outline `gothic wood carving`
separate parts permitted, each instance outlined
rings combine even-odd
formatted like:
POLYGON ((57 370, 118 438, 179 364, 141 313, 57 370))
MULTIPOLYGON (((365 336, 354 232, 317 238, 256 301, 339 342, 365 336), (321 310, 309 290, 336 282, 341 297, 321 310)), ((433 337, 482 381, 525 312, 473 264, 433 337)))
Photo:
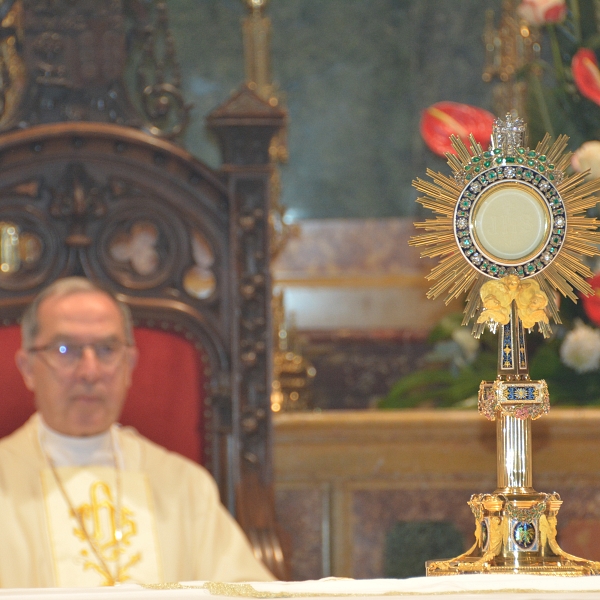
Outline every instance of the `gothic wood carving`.
POLYGON ((7 0, 1 6, 0 47, 0 130, 61 121, 97 121, 141 127, 160 137, 174 138, 184 131, 188 123, 190 106, 185 102, 181 93, 181 77, 172 35, 169 29, 166 2, 159 0, 7 0))
POLYGON ((208 126, 218 135, 224 162, 222 169, 227 176, 228 190, 231 199, 230 213, 231 269, 236 285, 234 302, 240 307, 234 326, 236 345, 233 350, 234 371, 240 374, 233 387, 233 397, 239 408, 239 422, 234 422, 234 437, 239 440, 239 482, 238 495, 247 501, 238 516, 256 551, 277 575, 284 578, 288 570, 282 555, 275 521, 272 495, 270 398, 272 377, 272 290, 270 270, 270 229, 268 225, 268 215, 270 204, 270 181, 273 167, 269 157, 269 148, 273 135, 285 125, 285 113, 262 99, 244 85, 239 91, 207 117, 208 126))
POLYGON ((0 263, 0 308, 5 325, 17 321, 23 309, 43 286, 60 276, 80 274, 114 289, 131 307, 137 323, 185 333, 204 354, 208 370, 204 424, 205 455, 225 501, 249 535, 255 549, 278 578, 286 578, 287 569, 276 532, 272 483, 270 401, 272 362, 270 247, 268 219, 272 168, 269 157, 271 138, 284 126, 285 114, 244 87, 210 115, 208 122, 219 137, 224 163, 218 175, 164 137, 178 136, 187 122, 188 109, 179 91, 180 75, 168 26, 165 1, 157 0, 8 0, 0 5, 0 130, 0 192, 0 241, 6 240, 9 260, 0 263))

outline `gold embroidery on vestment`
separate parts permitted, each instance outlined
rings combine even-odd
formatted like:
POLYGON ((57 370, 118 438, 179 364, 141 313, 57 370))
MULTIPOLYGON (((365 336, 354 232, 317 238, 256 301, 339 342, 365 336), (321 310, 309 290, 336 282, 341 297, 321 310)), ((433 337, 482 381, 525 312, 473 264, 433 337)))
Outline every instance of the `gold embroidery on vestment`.
POLYGON ((92 569, 103 577, 102 585, 112 585, 129 581, 131 577, 128 572, 130 568, 141 560, 142 554, 138 552, 129 557, 125 564, 119 564, 120 557, 126 553, 126 547, 131 546, 131 538, 137 534, 137 525, 133 518, 133 512, 124 506, 116 507, 109 484, 103 481, 97 481, 90 486, 90 502, 82 504, 74 509, 76 514, 71 515, 77 522, 77 526, 73 528, 73 532, 77 538, 85 542, 89 539, 99 559, 94 561, 87 549, 81 549, 81 555, 84 559, 83 570, 92 569), (113 563, 117 567, 114 575, 106 570, 107 563, 113 563), (117 512, 120 516, 117 522, 117 512))

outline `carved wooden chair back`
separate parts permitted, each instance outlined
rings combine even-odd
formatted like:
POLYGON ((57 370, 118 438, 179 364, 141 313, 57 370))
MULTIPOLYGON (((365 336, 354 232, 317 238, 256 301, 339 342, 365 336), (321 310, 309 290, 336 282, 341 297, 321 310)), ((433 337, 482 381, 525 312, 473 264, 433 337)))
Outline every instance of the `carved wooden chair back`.
MULTIPOLYGON (((16 325, 25 307, 42 287, 61 276, 83 275, 114 291, 132 310, 143 356, 122 418, 156 441, 203 462, 216 478, 224 501, 252 539, 255 550, 278 577, 285 577, 285 567, 275 531, 270 442, 271 306, 269 215, 271 165, 269 151, 272 138, 285 124, 285 113, 244 86, 207 118, 219 141, 224 164, 217 173, 166 138, 179 136, 188 121, 189 109, 180 90, 181 75, 168 25, 166 3, 156 0, 144 1, 44 2, 37 0, 9 0, 0 6, 0 53, 8 66, 0 79, 0 332, 5 361, 10 368, 18 341, 16 325), (143 367, 153 353, 171 359, 170 365, 143 367)), ((18 425, 33 408, 29 397, 15 408, 0 407, 18 425)), ((20 380, 13 367, 13 376, 3 378, 5 397, 18 397, 20 380)))
MULTIPOLYGON (((18 344, 16 325, 25 307, 42 287, 60 276, 83 275, 114 291, 132 310, 142 360, 122 420, 132 424, 155 441, 203 462, 216 478, 225 503, 237 513, 257 549, 273 570, 284 569, 280 549, 275 536, 272 490, 261 478, 269 467, 267 413, 256 408, 244 415, 239 402, 239 384, 245 360, 251 370, 259 356, 245 357, 236 325, 240 317, 240 301, 250 303, 244 313, 266 329, 265 317, 256 301, 237 292, 248 283, 237 279, 244 270, 233 266, 229 213, 230 193, 220 179, 210 170, 176 145, 129 128, 99 123, 56 123, 0 135, 0 315, 6 334, 4 362, 9 364, 18 344), (243 443, 242 429, 256 450, 243 443), (256 484, 266 494, 261 502, 256 484), (259 521, 259 527, 253 527, 253 514, 259 521)), ((14 398, 19 408, 8 408, 11 397, 18 394, 18 378, 12 371, 10 393, 3 394, 3 408, 18 420, 26 416, 23 405, 32 410, 32 399, 14 398)), ((254 390, 259 382, 250 379, 249 388, 254 390)))
MULTIPOLYGON (((230 494, 222 477, 218 453, 213 453, 219 429, 211 406, 230 400, 223 397, 231 374, 228 308, 231 302, 228 263, 227 195, 222 184, 209 170, 174 145, 126 128, 102 124, 56 124, 0 136, 0 154, 4 159, 0 171, 0 234, 1 238, 0 305, 4 326, 15 323, 32 296, 49 282, 61 276, 80 274, 114 291, 133 311, 141 359, 123 421, 132 423, 156 441, 205 464, 219 479, 225 495, 230 494), (158 359, 162 366, 151 365, 158 359)), ((7 346, 12 346, 3 359, 10 364, 12 351, 18 343, 18 336, 12 327, 5 332, 7 346)), ((19 387, 18 377, 12 377, 13 385, 19 387)), ((25 410, 15 411, 22 420, 25 410)))

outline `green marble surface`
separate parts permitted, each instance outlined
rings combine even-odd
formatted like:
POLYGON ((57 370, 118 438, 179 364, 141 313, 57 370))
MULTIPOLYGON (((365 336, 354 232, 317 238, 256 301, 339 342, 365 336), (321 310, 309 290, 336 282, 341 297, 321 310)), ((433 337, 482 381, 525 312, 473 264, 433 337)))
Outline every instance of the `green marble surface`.
MULTIPOLYGON (((482 82, 483 48, 482 37, 486 9, 499 9, 500 0, 270 0, 267 13, 273 22, 272 51, 273 76, 289 110, 289 163, 282 167, 283 196, 290 219, 345 217, 355 218, 413 216, 417 210, 411 179, 424 175, 426 167, 444 171, 447 167, 424 147, 418 128, 421 111, 435 101, 450 100, 491 108, 491 86, 482 82)), ((182 142, 190 151, 214 168, 219 166, 219 150, 204 128, 204 116, 228 97, 244 79, 241 22, 247 11, 240 0, 168 0, 170 19, 182 67, 186 100, 193 103, 192 122, 182 142)))

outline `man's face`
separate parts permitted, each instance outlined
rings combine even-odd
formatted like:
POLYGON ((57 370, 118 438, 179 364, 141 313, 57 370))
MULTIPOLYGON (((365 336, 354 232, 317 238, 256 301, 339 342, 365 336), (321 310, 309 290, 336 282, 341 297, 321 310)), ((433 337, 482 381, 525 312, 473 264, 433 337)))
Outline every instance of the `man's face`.
POLYGON ((39 331, 33 343, 33 348, 44 348, 63 344, 67 347, 75 345, 84 345, 80 358, 70 365, 57 365, 49 351, 28 352, 25 348, 17 352, 17 363, 28 389, 34 392, 37 407, 47 425, 58 432, 73 436, 88 436, 106 431, 119 417, 131 380, 131 374, 137 358, 137 350, 126 345, 122 314, 110 297, 100 292, 75 292, 64 297, 51 296, 43 300, 38 309, 39 331), (118 359, 107 363, 99 359, 91 344, 119 344, 118 359))

